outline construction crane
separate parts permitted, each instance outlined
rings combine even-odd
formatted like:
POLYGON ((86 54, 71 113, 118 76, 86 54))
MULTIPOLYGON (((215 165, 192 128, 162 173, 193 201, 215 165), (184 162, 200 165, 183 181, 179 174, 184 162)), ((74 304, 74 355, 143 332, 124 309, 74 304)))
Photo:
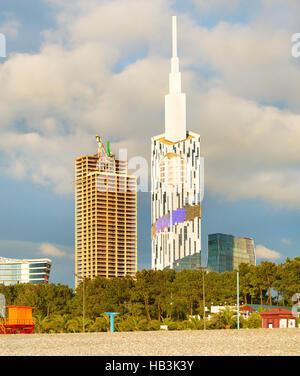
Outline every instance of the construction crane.
MULTIPOLYGON (((104 157, 104 158, 110 160, 108 159, 114 156, 114 155, 110 153, 110 144, 108 140, 107 143, 107 151, 106 151, 102 140, 100 136, 98 134, 95 136, 97 141, 98 147, 98 153, 97 153, 99 158, 104 157)), ((83 183, 88 177, 97 173, 96 170, 95 172, 91 172, 84 177, 85 178, 75 180, 74 183, 75 185, 83 183)), ((110 162, 107 162, 107 164, 105 168, 106 170, 108 167, 108 163, 110 162)))
POLYGON ((111 142, 107 141, 107 151, 105 150, 103 142, 100 136, 97 133, 96 138, 98 145, 98 155, 103 157, 106 156, 108 158, 112 156, 110 150, 110 143, 111 142))
POLYGON ((97 133, 96 138, 98 146, 98 156, 106 157, 110 157, 109 156, 104 147, 103 142, 100 136, 97 133))

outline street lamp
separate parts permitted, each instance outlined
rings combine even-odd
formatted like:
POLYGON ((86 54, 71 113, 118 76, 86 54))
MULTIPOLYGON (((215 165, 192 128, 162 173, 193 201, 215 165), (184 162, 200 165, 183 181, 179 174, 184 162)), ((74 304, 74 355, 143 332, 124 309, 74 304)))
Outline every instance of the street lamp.
POLYGON ((82 327, 84 333, 85 331, 85 278, 83 277, 78 276, 74 271, 73 273, 74 275, 83 282, 83 286, 82 301, 82 327))

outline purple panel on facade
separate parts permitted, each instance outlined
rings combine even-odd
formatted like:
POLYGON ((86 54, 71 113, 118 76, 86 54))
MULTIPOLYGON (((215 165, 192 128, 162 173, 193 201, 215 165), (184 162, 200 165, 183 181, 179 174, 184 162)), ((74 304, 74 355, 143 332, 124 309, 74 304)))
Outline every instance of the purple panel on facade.
POLYGON ((172 212, 172 225, 184 222, 186 217, 186 213, 184 208, 180 208, 172 212))
POLYGON ((168 214, 158 219, 155 224, 156 232, 156 233, 160 232, 163 228, 168 227, 170 222, 170 215, 168 214))
MULTIPOLYGON (((172 225, 173 225, 184 222, 186 218, 186 212, 184 208, 179 208, 179 209, 172 211, 172 225)), ((155 224, 156 233, 157 233, 163 230, 164 228, 169 227, 170 223, 170 215, 168 214, 158 219, 155 224)))

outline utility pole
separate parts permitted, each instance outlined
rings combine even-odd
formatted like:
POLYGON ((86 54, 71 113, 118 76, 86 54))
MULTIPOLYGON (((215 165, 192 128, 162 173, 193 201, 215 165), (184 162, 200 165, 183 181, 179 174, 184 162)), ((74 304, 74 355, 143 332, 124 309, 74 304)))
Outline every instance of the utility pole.
POLYGON ((83 277, 79 277, 74 271, 73 273, 77 278, 81 280, 83 284, 82 301, 82 326, 83 334, 85 331, 85 278, 83 277))
POLYGON ((205 278, 204 280, 205 273, 205 269, 208 269, 204 266, 202 266, 198 264, 195 264, 192 260, 192 264, 197 268, 202 270, 202 284, 203 302, 203 314, 204 326, 204 330, 206 330, 206 319, 205 302, 205 278))
POLYGON ((205 284, 204 275, 205 271, 203 270, 206 268, 202 267, 202 271, 203 293, 203 304, 204 308, 203 308, 204 324, 204 330, 206 330, 206 319, 205 304, 205 284))
POLYGON ((241 328, 240 327, 239 318, 239 272, 237 272, 237 329, 241 328))

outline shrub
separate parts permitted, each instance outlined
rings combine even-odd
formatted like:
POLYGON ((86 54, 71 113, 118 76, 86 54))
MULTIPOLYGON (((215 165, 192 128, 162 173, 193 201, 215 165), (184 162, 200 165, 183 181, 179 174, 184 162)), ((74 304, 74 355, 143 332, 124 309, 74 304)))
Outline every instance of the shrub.
POLYGON ((103 317, 97 317, 93 324, 90 326, 89 331, 92 332, 104 332, 108 331, 109 327, 109 321, 107 318, 103 317))
POLYGON ((161 323, 157 320, 152 320, 149 324, 149 330, 159 330, 160 328, 161 323))
POLYGON ((121 332, 122 331, 138 331, 139 329, 139 324, 137 319, 131 316, 129 317, 121 317, 116 320, 116 324, 115 326, 117 331, 121 332))
POLYGON ((149 321, 146 319, 143 319, 139 320, 137 327, 138 327, 138 330, 144 331, 148 331, 149 329, 149 321))
MULTIPOLYGON (((193 318, 189 321, 190 323, 190 328, 193 330, 200 330, 204 329, 204 320, 202 319, 193 318)), ((207 320, 206 321, 207 323, 207 320)))
POLYGON ((168 326, 168 330, 177 330, 178 326, 178 322, 174 321, 173 320, 168 318, 169 319, 163 319, 162 325, 166 325, 168 326))
POLYGON ((247 327, 250 328, 261 328, 262 326, 262 319, 259 313, 255 312, 249 316, 249 317, 247 321, 247 327))
POLYGON ((178 322, 177 325, 177 330, 191 330, 193 326, 193 324, 188 320, 183 320, 185 321, 178 322))

